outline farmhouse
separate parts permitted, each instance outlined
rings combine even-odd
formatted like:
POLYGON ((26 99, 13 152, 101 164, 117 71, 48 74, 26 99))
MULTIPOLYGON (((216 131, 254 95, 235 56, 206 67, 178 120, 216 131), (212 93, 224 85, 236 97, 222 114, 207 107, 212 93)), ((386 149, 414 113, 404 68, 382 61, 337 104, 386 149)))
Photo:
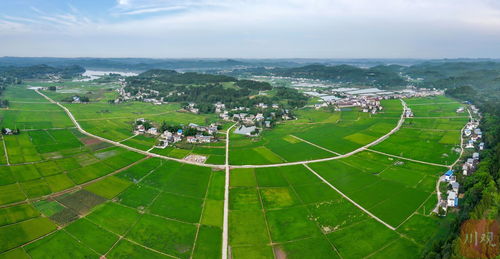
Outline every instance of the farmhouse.
POLYGON ((451 180, 454 173, 453 170, 452 171, 451 169, 447 171, 444 175, 444 177, 445 181, 449 181, 451 180))
POLYGON ((5 128, 4 131, 4 133, 2 134, 7 135, 13 135, 13 131, 9 128, 5 128))
POLYGON ((234 132, 235 134, 239 134, 243 135, 252 136, 252 134, 258 129, 254 126, 252 126, 246 127, 248 126, 241 125, 241 126, 237 128, 234 132))
POLYGON ((458 182, 454 182, 451 184, 452 190, 456 193, 458 193, 459 188, 460 184, 458 182))
POLYGON ((447 206, 450 207, 454 207, 458 206, 458 198, 456 192, 452 191, 451 190, 448 194, 447 201, 447 206))

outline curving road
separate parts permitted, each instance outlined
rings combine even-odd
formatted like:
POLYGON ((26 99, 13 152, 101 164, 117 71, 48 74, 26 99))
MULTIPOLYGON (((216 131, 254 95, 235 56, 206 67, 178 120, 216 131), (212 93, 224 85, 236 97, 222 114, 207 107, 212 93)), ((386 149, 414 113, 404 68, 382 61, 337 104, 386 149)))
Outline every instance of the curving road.
POLYGON ((64 106, 39 91, 35 89, 36 92, 52 103, 56 104, 63 109, 70 118, 73 123, 76 127, 79 132, 86 135, 100 140, 101 141, 109 143, 126 149, 132 151, 143 154, 147 156, 156 157, 168 160, 176 161, 177 162, 195 165, 199 166, 215 168, 220 169, 224 169, 227 167, 224 165, 219 165, 199 163, 170 157, 157 154, 131 147, 118 142, 114 141, 95 135, 84 130, 77 121, 71 112, 64 106))

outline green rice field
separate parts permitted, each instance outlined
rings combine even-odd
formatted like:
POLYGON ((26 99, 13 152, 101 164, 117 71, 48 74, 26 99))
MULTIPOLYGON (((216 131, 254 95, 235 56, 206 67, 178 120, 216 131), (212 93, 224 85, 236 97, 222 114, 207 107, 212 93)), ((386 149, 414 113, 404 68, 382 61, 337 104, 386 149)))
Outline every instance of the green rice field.
MULTIPOLYGON (((7 89, 4 94, 12 103, 11 107, 0 111, 2 127, 20 128, 20 135, 3 135, 0 156, 0 258, 221 258, 226 229, 229 258, 418 258, 424 246, 437 231, 442 219, 431 212, 436 204, 436 181, 459 156, 460 131, 468 119, 467 114, 457 114, 455 110, 463 104, 445 97, 418 98, 405 100, 416 116, 406 119, 399 130, 380 143, 346 156, 341 156, 371 143, 390 132, 397 124, 402 112, 401 100, 383 100, 383 112, 372 115, 353 108, 337 111, 301 109, 296 112, 298 119, 281 123, 272 129, 265 129, 258 138, 229 133, 228 194, 225 198, 225 177, 226 143, 223 134, 218 143, 206 145, 186 145, 181 148, 152 149, 150 154, 119 147, 88 136, 78 131, 61 108, 21 85, 7 89), (193 165, 151 156, 153 153, 180 159, 196 154, 208 157, 204 165, 193 165)), ((91 84, 71 83, 66 89, 68 93, 46 93, 52 98, 59 100, 71 93, 85 87, 94 92, 96 101, 88 104, 65 104, 86 131, 140 150, 150 150, 157 139, 143 136, 132 137, 131 123, 137 118, 174 123, 207 123, 218 119, 213 115, 198 115, 178 112, 180 105, 175 103, 157 106, 139 102, 111 105, 104 100, 115 93, 91 84)))

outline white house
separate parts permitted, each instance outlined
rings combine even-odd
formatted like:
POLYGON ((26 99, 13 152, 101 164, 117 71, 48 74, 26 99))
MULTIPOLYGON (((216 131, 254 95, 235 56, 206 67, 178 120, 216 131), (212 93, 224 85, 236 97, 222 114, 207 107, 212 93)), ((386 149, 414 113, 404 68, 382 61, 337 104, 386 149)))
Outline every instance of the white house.
POLYGON ((444 178, 446 182, 447 181, 449 182, 452 178, 453 174, 453 170, 449 170, 444 174, 444 178))
POLYGON ((153 135, 157 135, 159 134, 157 128, 153 127, 149 128, 151 129, 148 129, 147 133, 153 135))
POLYGON ((451 184, 453 191, 453 192, 458 193, 459 187, 460 186, 458 182, 454 182, 451 184))
POLYGON ((452 191, 451 190, 448 194, 447 201, 447 206, 450 207, 454 207, 458 206, 458 198, 456 192, 452 191))
POLYGON ((252 134, 256 129, 256 127, 254 126, 247 127, 243 125, 239 127, 234 131, 235 134, 239 134, 244 135, 251 136, 252 134))

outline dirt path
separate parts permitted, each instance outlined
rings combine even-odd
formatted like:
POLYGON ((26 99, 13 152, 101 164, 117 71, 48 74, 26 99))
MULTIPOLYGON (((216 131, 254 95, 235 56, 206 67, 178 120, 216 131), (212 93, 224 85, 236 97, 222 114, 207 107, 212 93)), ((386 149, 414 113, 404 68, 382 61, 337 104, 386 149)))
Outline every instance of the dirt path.
POLYGON ((10 166, 11 165, 9 161, 8 152, 6 147, 5 140, 2 134, 2 142, 4 151, 5 159, 6 157, 6 162, 7 166, 10 166))
POLYGON ((331 184, 316 172, 312 169, 306 164, 304 164, 305 167, 314 174, 326 184, 337 192, 344 198, 350 202, 368 215, 382 224, 392 230, 396 230, 394 229, 396 228, 387 223, 382 220, 370 212, 354 201, 331 184))
POLYGON ((331 153, 335 154, 336 155, 341 155, 340 153, 333 151, 318 145, 303 139, 298 137, 294 135, 289 135, 296 139, 301 141, 318 148, 328 152, 331 153))
POLYGON ((449 168, 449 166, 441 164, 434 163, 417 160, 404 157, 399 156, 386 153, 378 151, 371 149, 365 149, 368 151, 391 157, 395 158, 409 161, 418 163, 430 165, 435 166, 444 167, 449 168))

